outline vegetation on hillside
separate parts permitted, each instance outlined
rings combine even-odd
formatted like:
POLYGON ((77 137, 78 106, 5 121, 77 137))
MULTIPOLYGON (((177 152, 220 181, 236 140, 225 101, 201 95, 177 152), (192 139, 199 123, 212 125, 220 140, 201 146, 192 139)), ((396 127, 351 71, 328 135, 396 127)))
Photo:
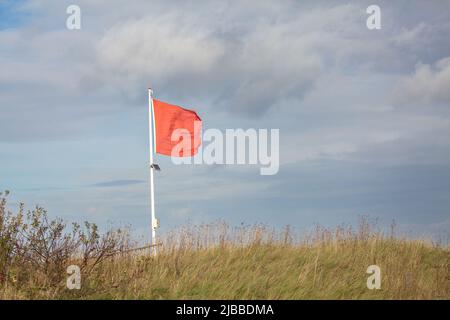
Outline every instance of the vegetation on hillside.
POLYGON ((385 234, 363 218, 357 231, 348 226, 329 230, 318 227, 313 233, 303 236, 295 235, 288 227, 280 232, 262 225, 230 227, 224 223, 196 226, 187 226, 167 234, 154 255, 149 250, 132 250, 136 243, 130 240, 127 230, 111 230, 101 235, 92 223, 66 225, 61 219, 49 219, 46 211, 39 207, 25 213, 22 204, 16 214, 7 210, 6 193, 0 195, 0 299, 450 299, 450 251, 448 245, 437 245, 425 240, 409 240, 385 234), (81 290, 70 290, 66 287, 67 267, 76 264, 81 269, 81 290), (369 276, 366 272, 369 265, 378 265, 381 271, 381 289, 368 290, 366 283, 369 276))

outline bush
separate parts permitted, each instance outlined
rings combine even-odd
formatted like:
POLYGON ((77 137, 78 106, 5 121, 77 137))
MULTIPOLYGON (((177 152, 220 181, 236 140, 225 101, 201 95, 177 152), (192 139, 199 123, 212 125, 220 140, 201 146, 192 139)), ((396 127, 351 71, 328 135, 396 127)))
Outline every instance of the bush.
POLYGON ((8 285, 18 287, 26 285, 41 289, 64 287, 66 276, 66 267, 72 263, 78 264, 83 274, 87 275, 104 260, 118 253, 125 252, 129 247, 129 233, 125 230, 117 229, 108 231, 101 235, 96 224, 86 222, 81 226, 75 222, 69 226, 60 218, 50 219, 46 211, 40 207, 36 207, 25 214, 24 204, 20 204, 16 215, 7 209, 7 199, 9 192, 0 193, 0 287, 8 285))

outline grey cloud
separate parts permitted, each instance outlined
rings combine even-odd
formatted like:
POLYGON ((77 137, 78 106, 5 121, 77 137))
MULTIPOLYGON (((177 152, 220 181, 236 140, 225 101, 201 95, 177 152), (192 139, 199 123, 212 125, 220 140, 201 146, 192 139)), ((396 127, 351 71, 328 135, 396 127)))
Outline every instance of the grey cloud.
POLYGON ((119 5, 119 1, 80 2, 83 14, 83 29, 79 32, 70 32, 64 29, 64 2, 51 6, 45 1, 34 1, 23 4, 23 10, 36 10, 40 15, 21 29, 0 31, 0 44, 2 55, 0 59, 0 106, 4 115, 0 118, 1 138, 11 140, 42 139, 58 135, 65 136, 89 131, 88 119, 129 107, 145 104, 145 88, 150 84, 167 97, 178 101, 199 100, 205 108, 214 112, 225 111, 237 117, 259 117, 286 101, 302 101, 314 88, 318 81, 332 69, 342 73, 368 71, 409 70, 419 59, 425 61, 442 55, 448 47, 442 39, 446 27, 439 6, 423 9, 424 15, 432 20, 424 22, 420 13, 407 17, 401 14, 402 6, 382 4, 386 25, 381 33, 370 33, 365 27, 365 5, 318 2, 267 2, 249 1, 236 8, 226 2, 219 5, 206 2, 197 8, 181 3, 169 5, 164 2, 154 2, 151 6, 145 1, 135 1, 119 12, 108 10, 110 6, 119 5), (53 119, 52 126, 39 125, 49 118, 53 119), (24 121, 31 124, 22 129, 18 124, 24 121))
POLYGON ((176 167, 164 162, 156 181, 157 204, 163 227, 173 225, 192 215, 202 219, 226 218, 233 222, 267 221, 274 225, 289 223, 306 226, 314 222, 339 223, 359 214, 368 213, 388 219, 398 217, 407 223, 412 216, 417 224, 438 223, 448 215, 449 171, 449 112, 443 111, 448 103, 448 66, 443 58, 450 56, 448 5, 440 1, 381 1, 383 28, 376 32, 365 28, 365 7, 372 2, 312 1, 243 1, 238 6, 233 2, 200 2, 134 1, 124 5, 120 0, 78 1, 84 18, 81 32, 69 32, 64 29, 65 8, 70 1, 54 2, 37 0, 25 3, 24 7, 37 12, 22 28, 0 32, 0 140, 11 149, 1 156, 5 177, 28 185, 37 162, 45 163, 40 183, 45 186, 50 171, 72 172, 74 184, 87 187, 48 193, 29 192, 24 198, 30 203, 44 201, 52 213, 99 218, 125 219, 139 225, 149 224, 148 187, 142 180, 106 180, 118 177, 146 177, 146 86, 153 85, 159 97, 179 103, 195 102, 208 127, 281 128, 281 168, 278 176, 261 178, 256 167, 245 173, 234 167, 198 168, 176 167), (82 145, 72 150, 57 148, 43 160, 40 151, 49 139, 62 141, 77 140, 82 145), (109 144, 101 148, 93 143, 83 148, 91 136, 110 136, 109 144), (428 108, 394 108, 393 104, 408 104, 414 101, 428 108), (391 100, 388 94, 399 79, 397 101, 391 100), (35 150, 16 142, 42 141, 35 150), (14 150, 20 150, 22 161, 14 159, 14 150), (91 181, 103 181, 91 186, 91 181))
MULTIPOLYGON (((152 79, 165 91, 170 91, 170 87, 177 87, 177 95, 207 96, 218 108, 239 114, 257 116, 263 114, 282 99, 293 97, 301 98, 311 89, 321 72, 324 57, 319 50, 329 38, 326 33, 330 19, 332 24, 348 16, 355 9, 350 5, 323 11, 318 10, 290 18, 286 21, 272 22, 268 19, 262 19, 253 26, 246 25, 226 29, 221 22, 215 25, 212 21, 200 23, 194 18, 189 19, 171 15, 156 19, 150 16, 138 21, 133 20, 119 24, 105 35, 98 46, 98 58, 99 72, 95 71, 96 76, 102 75, 104 82, 118 79, 116 85, 124 87, 152 79), (318 23, 318 32, 307 25, 303 18, 318 23), (319 19, 329 13, 328 19, 319 19)), ((334 40, 339 43, 339 35, 333 34, 334 40)), ((233 26, 234 19, 230 18, 228 22, 233 26)), ((328 47, 331 57, 331 43, 328 47)))
POLYGON ((147 181, 143 180, 112 180, 114 181, 110 181, 102 182, 90 185, 90 187, 114 187, 127 186, 145 183, 147 183, 147 181))
MULTIPOLYGON (((425 61, 440 57, 449 47, 442 42, 448 24, 439 17, 434 20, 423 22, 419 16, 405 21, 405 27, 394 24, 394 14, 400 14, 401 6, 382 4, 383 12, 387 17, 383 30, 378 33, 370 32, 365 26, 364 4, 338 4, 325 6, 321 3, 305 11, 293 2, 283 6, 255 5, 255 10, 266 14, 258 17, 243 9, 244 13, 232 11, 223 17, 223 7, 215 10, 207 6, 187 16, 170 12, 161 16, 154 14, 122 22, 111 29, 103 36, 97 49, 98 68, 93 71, 95 81, 123 89, 133 95, 139 83, 151 83, 164 92, 177 91, 171 94, 182 99, 191 96, 207 100, 219 110, 225 110, 238 115, 257 117, 286 99, 301 99, 311 91, 318 79, 332 68, 344 71, 353 70, 392 73, 409 71, 421 58, 425 61), (200 14, 205 11, 212 12, 209 16, 200 14), (280 15, 284 19, 275 19, 280 15)), ((431 12, 436 13, 440 9, 434 8, 431 12)), ((425 10, 424 15, 429 16, 429 11, 425 10)))

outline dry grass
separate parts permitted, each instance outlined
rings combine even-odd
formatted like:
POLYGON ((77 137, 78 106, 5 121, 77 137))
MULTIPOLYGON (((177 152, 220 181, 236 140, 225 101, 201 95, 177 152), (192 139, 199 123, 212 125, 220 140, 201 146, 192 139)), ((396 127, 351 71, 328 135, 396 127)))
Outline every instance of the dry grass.
POLYGON ((230 230, 224 223, 184 229, 171 236, 157 256, 133 255, 117 258, 102 265, 79 292, 64 293, 66 297, 120 299, 402 299, 450 299, 449 250, 423 241, 400 240, 375 233, 365 227, 357 232, 341 228, 331 231, 319 228, 315 233, 298 241, 294 241, 288 230, 278 234, 262 226, 257 226, 230 230), (377 264, 382 269, 382 289, 370 290, 366 288, 367 266, 377 264))
MULTIPOLYGON (((404 239, 384 234, 363 219, 358 229, 354 231, 349 227, 340 227, 333 230, 318 228, 310 234, 300 237, 287 228, 279 232, 260 225, 231 228, 224 223, 185 227, 166 235, 156 256, 144 251, 126 252, 130 242, 123 244, 124 238, 116 244, 119 250, 87 268, 82 269, 82 290, 68 290, 65 286, 65 271, 57 283, 48 280, 43 272, 36 272, 27 264, 11 264, 8 275, 0 286, 0 299, 450 299, 450 254, 448 246, 437 246, 430 242, 404 239), (374 263, 382 269, 381 290, 369 290, 366 286, 367 277, 366 268, 374 263), (18 281, 14 274, 29 274, 18 281)), ((72 254, 65 264, 86 264, 80 252, 72 254)))
MULTIPOLYGON (((119 254, 97 265, 91 273, 82 276, 82 290, 67 290, 62 283, 57 287, 30 288, 26 286, 19 289, 7 286, 1 291, 2 298, 45 298, 55 299, 64 298, 101 299, 361 299, 446 299, 450 297, 449 269, 450 257, 448 248, 441 248, 422 241, 401 240, 369 234, 365 237, 340 231, 332 234, 322 229, 315 239, 307 239, 297 244, 284 241, 283 234, 278 238, 261 239, 260 235, 266 232, 261 226, 245 230, 246 236, 239 235, 234 238, 230 235, 224 238, 219 234, 215 239, 207 238, 202 233, 179 236, 185 241, 164 246, 155 257, 143 252, 119 254), (380 266, 382 273, 382 289, 369 291, 366 286, 366 268, 373 264, 380 266), (246 243, 242 238, 248 238, 246 243)), ((223 229, 223 225, 202 227, 212 234, 223 229)))

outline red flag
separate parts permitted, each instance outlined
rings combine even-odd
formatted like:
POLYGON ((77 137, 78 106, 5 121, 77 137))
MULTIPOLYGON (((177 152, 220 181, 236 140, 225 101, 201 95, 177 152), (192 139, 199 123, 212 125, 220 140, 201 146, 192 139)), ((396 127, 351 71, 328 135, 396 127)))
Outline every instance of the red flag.
POLYGON ((194 111, 185 109, 181 107, 163 102, 153 98, 153 104, 155 121, 156 143, 156 152, 160 154, 179 157, 192 156, 196 154, 201 143, 202 122, 199 116, 194 111))

